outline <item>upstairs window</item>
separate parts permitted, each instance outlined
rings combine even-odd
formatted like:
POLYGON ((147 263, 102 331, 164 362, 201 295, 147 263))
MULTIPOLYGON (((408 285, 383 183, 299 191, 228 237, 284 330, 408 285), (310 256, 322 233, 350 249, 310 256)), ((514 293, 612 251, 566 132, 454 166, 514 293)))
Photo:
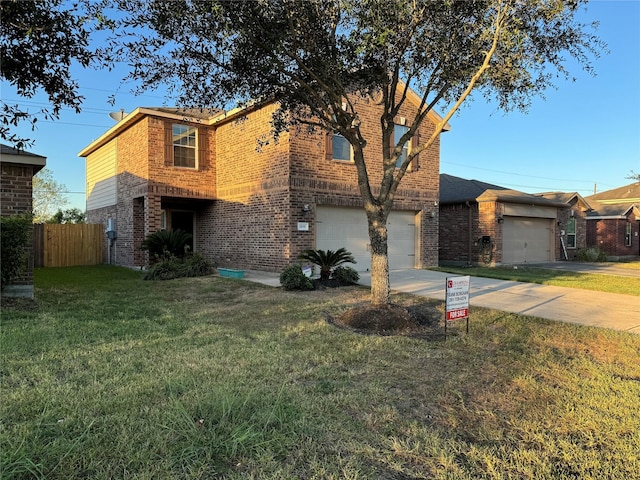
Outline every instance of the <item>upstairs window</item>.
POLYGON ((353 150, 351 145, 347 139, 343 136, 338 133, 333 133, 330 147, 332 153, 331 158, 336 161, 347 162, 353 162, 353 150))
MULTIPOLYGON (((393 141, 394 145, 409 129, 408 127, 401 125, 394 125, 393 141)), ((396 168, 400 168, 404 162, 407 158, 409 151, 409 143, 408 141, 403 144, 402 151, 396 162, 396 168)))
POLYGON ((197 135, 196 134, 197 130, 195 127, 178 124, 173 124, 172 129, 173 155, 173 163, 175 167, 196 168, 197 135))
POLYGON ((568 219, 566 233, 567 235, 567 248, 576 248, 576 218, 572 217, 568 219))

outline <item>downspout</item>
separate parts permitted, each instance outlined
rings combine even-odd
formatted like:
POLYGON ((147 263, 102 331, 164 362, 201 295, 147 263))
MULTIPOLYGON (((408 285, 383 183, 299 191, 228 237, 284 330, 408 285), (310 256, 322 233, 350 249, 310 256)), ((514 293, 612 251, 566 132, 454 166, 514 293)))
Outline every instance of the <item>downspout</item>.
POLYGON ((470 266, 472 265, 472 260, 471 262, 472 256, 473 235, 472 228, 472 211, 471 206, 469 201, 466 201, 466 205, 468 209, 468 260, 467 265, 470 266))

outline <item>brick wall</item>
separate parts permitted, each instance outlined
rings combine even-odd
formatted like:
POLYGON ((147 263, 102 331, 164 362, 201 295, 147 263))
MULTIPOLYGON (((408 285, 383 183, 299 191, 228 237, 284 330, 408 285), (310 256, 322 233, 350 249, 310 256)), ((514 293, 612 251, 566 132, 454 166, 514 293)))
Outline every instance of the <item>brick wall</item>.
MULTIPOLYGON (((291 136, 291 223, 293 258, 303 249, 314 248, 316 206, 323 205, 362 207, 355 163, 333 161, 328 151, 328 143, 332 138, 322 131, 312 136, 302 131, 292 131, 291 136), (295 228, 298 221, 310 222, 310 232, 297 232, 295 228), (311 205, 311 213, 304 214, 302 209, 305 204, 311 205)), ((422 152, 402 180, 394 201, 394 209, 418 212, 420 237, 418 253, 422 267, 438 265, 438 211, 436 204, 439 194, 439 138, 430 148, 422 152)), ((364 154, 371 186, 374 194, 378 193, 382 175, 382 141, 380 127, 381 107, 365 98, 354 99, 361 121, 361 132, 367 143, 364 154)), ((418 133, 420 140, 425 142, 435 127, 426 119, 418 133)), ((415 115, 415 107, 405 103, 395 122, 400 123, 400 117, 411 118, 415 115)))
POLYGON ((0 191, 1 191, 0 206, 2 216, 12 215, 32 212, 32 178, 34 174, 34 167, 30 165, 11 164, 2 162, 1 166, 0 191))
POLYGON ((502 204, 498 202, 485 202, 477 203, 473 202, 468 206, 464 204, 440 205, 439 237, 440 262, 444 264, 489 264, 494 265, 502 262, 502 224, 497 221, 502 209, 502 204), (491 250, 482 250, 479 240, 484 236, 489 236, 491 240, 491 250), (471 209, 471 218, 468 217, 471 209))
POLYGON ((229 121, 216 129, 216 178, 217 200, 197 214, 198 232, 198 248, 219 266, 276 271, 281 270, 292 257, 291 241, 292 231, 291 196, 289 190, 289 134, 282 134, 278 143, 272 142, 258 149, 256 140, 269 132, 271 116, 276 106, 270 105, 249 113, 241 119, 229 121))
POLYGON ((478 206, 476 202, 469 206, 462 204, 444 205, 440 206, 439 239, 439 258, 441 263, 469 264, 478 262, 477 250, 472 243, 478 239, 478 206), (471 220, 468 216, 471 211, 471 220), (471 233, 471 246, 470 243, 470 231, 471 233))
POLYGON ((609 257, 634 257, 640 255, 640 247, 639 243, 640 239, 638 218, 631 213, 627 218, 590 220, 587 222, 588 238, 588 246, 592 247, 597 246, 606 253, 609 257), (625 235, 627 223, 631 223, 631 246, 625 246, 625 235))

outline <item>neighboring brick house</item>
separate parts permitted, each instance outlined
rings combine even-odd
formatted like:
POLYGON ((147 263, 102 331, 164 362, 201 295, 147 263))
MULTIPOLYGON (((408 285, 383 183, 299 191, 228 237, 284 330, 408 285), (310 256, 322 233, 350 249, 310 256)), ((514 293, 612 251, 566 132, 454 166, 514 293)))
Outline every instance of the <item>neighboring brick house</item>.
POLYGON ((632 258, 640 256, 640 181, 628 185, 589 196, 585 199, 593 209, 587 215, 587 244, 591 247, 597 246, 613 259, 620 258, 632 258))
POLYGON ((543 262, 559 260, 563 258, 558 222, 563 218, 561 212, 570 208, 564 201, 532 195, 476 180, 469 180, 441 173, 440 182, 439 261, 443 264, 474 265, 480 264, 493 265, 543 262))
MULTIPOLYGON (((270 138, 271 120, 276 104, 267 104, 230 112, 195 112, 161 108, 138 108, 79 153, 87 163, 87 222, 113 226, 116 238, 110 241, 107 249, 109 262, 123 265, 144 266, 148 260, 139 248, 145 236, 162 228, 181 228, 194 234, 194 249, 222 267, 278 271, 295 261, 302 250, 311 248, 334 249, 344 246, 355 255, 358 270, 367 270, 370 264, 366 218, 358 189, 356 168, 341 136, 330 133, 284 132, 276 143, 270 138)), ((415 160, 402 181, 389 220, 389 256, 391 268, 422 267, 437 265, 439 140, 415 160)), ((365 153, 372 185, 378 184, 381 176, 381 143, 379 121, 380 106, 368 99, 357 99, 363 134, 368 141, 365 153)), ((399 128, 415 115, 416 102, 404 105, 396 121, 399 128)), ((433 114, 422 125, 418 135, 426 140, 440 118, 433 114)))
POLYGON ((558 209, 558 223, 560 240, 557 244, 556 259, 576 260, 578 255, 579 251, 587 247, 587 214, 592 208, 578 192, 546 192, 534 195, 551 200, 560 202, 566 204, 568 208, 558 209))
MULTIPOLYGON (((33 176, 46 165, 46 157, 16 149, 0 143, 0 166, 1 170, 0 181, 0 211, 2 216, 8 216, 26 213, 31 214, 33 202, 32 195, 33 176)), ((15 284, 6 286, 2 292, 2 296, 21 296, 33 298, 33 242, 25 246, 28 253, 28 262, 21 277, 15 280, 15 284)))

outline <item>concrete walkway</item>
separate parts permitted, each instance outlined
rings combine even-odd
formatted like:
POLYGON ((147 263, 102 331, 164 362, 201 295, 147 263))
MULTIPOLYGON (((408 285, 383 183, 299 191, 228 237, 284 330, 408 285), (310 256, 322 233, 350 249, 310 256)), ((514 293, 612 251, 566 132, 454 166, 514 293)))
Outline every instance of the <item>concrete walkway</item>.
MULTIPOLYGON (((548 319, 619 330, 640 334, 640 297, 628 295, 608 293, 527 283, 506 281, 477 277, 471 277, 470 302, 471 306, 479 306, 518 314, 534 316, 548 319)), ((391 285, 393 290, 436 299, 445 300, 445 279, 452 274, 427 270, 398 270, 390 272, 391 285)), ((276 287, 279 286, 279 275, 274 273, 247 271, 244 279, 276 287)), ((360 284, 370 286, 370 273, 361 272, 360 284)))

